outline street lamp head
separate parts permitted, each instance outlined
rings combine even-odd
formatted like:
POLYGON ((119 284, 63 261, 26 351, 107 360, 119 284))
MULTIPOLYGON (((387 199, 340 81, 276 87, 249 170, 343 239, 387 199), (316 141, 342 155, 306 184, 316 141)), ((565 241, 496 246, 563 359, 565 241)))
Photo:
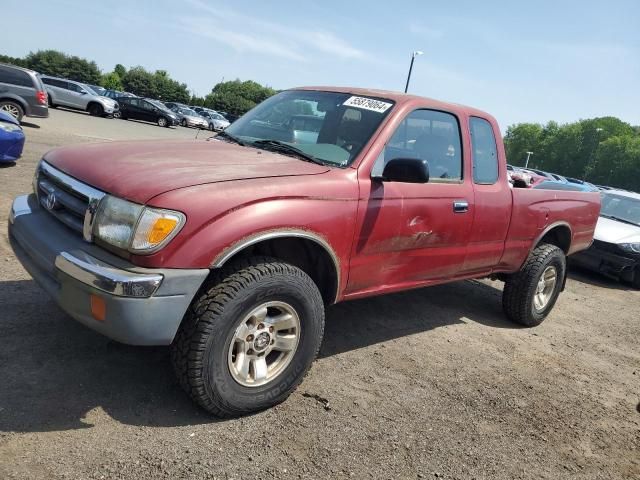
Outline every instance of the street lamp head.
POLYGON ((425 53, 422 51, 414 51, 412 54, 413 57, 416 58, 414 57, 422 55, 425 53))

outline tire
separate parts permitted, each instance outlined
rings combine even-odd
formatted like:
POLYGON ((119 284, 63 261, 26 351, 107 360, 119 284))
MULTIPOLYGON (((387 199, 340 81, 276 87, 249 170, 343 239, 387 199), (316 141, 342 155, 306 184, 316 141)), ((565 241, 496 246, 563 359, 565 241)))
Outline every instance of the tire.
POLYGON ((213 124, 211 122, 208 127, 209 130, 211 131, 215 131, 215 128, 213 124))
POLYGON ((159 117, 157 120, 157 122, 158 126, 163 127, 168 127, 168 123, 169 123, 165 117, 159 117))
POLYGON ((187 127, 187 123, 185 119, 184 118, 181 122, 181 126, 183 127, 187 127))
POLYGON ((24 110, 22 106, 18 103, 14 101, 8 100, 0 101, 0 111, 4 111, 15 117, 20 123, 24 115, 24 110))
POLYGON ((636 289, 640 290, 640 266, 639 266, 635 268, 634 272, 634 276, 632 281, 632 285, 634 289, 636 289))
POLYGON ((102 106, 101 105, 96 103, 89 104, 88 111, 91 116, 101 116, 104 114, 104 110, 102 106))
POLYGON ((50 95, 48 95, 48 107, 54 109, 58 107, 54 102, 52 96, 50 95))
POLYGON ((509 276, 506 280, 502 299, 503 309, 508 318, 512 321, 528 327, 538 326, 544 320, 552 309, 563 287, 566 271, 566 257, 563 251, 555 245, 542 244, 535 248, 520 271, 509 276), (544 276, 545 281, 541 281, 544 276))
POLYGON ((233 417, 263 410, 284 401, 301 382, 318 352, 324 332, 324 305, 318 288, 307 274, 298 268, 274 259, 261 257, 248 259, 212 274, 190 306, 171 346, 171 357, 175 372, 182 387, 196 403, 217 417, 233 417), (279 314, 284 306, 291 308, 293 313, 286 322, 273 321, 272 315, 279 314), (266 339, 264 330, 247 330, 249 324, 256 324, 258 329, 273 325, 277 326, 274 334, 266 339), (259 379, 257 375, 259 358, 264 358, 265 379, 259 379), (284 338, 290 348, 287 354, 279 351, 276 345, 284 338), (270 359, 282 357, 282 363, 270 363, 272 378, 268 378, 267 364, 270 359), (248 365, 244 377, 234 366, 244 362, 248 365), (264 348, 265 342, 275 347, 269 354, 267 350, 257 353, 260 348, 264 348), (271 312, 266 318, 260 315, 252 316, 257 311, 271 312), (287 326, 296 322, 297 326, 283 331, 278 325, 287 326), (247 358, 253 358, 253 380, 251 362, 247 358), (282 337, 277 331, 287 332, 282 337), (243 337, 247 332, 256 334, 250 335, 243 337))

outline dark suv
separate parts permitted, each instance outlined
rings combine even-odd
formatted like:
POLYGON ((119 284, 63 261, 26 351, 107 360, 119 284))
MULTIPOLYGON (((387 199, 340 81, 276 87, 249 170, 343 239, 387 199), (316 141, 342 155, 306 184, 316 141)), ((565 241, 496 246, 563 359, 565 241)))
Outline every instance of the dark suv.
POLYGON ((49 117, 47 95, 39 74, 34 71, 17 66, 0 63, 0 110, 5 111, 16 118, 20 121, 24 115, 31 117, 49 117))

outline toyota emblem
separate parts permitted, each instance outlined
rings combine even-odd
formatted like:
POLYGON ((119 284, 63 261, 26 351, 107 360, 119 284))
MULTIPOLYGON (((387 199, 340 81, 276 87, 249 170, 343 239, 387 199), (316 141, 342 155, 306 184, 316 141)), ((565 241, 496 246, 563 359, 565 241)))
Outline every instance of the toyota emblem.
POLYGON ((45 207, 50 211, 55 209, 57 205, 57 200, 54 192, 50 192, 47 196, 45 200, 45 207))

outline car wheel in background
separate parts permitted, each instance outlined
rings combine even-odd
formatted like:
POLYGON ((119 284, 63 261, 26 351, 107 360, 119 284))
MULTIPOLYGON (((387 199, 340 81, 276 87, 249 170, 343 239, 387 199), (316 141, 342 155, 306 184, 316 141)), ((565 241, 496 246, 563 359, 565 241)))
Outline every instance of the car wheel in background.
POLYGON ((113 116, 113 118, 119 119, 121 118, 121 114, 120 111, 115 111, 117 112, 114 112, 112 116, 113 116))
POLYGON ((168 122, 166 118, 164 117, 159 117, 157 121, 158 126, 162 127, 166 127, 168 126, 168 122))
POLYGON ((49 108, 57 108, 57 105, 55 104, 51 95, 48 95, 48 104, 49 108))
POLYGON ((183 127, 187 127, 187 123, 185 119, 184 118, 181 122, 181 124, 183 127))
POLYGON ((208 127, 209 130, 211 131, 215 131, 215 127, 214 127, 213 123, 210 123, 208 127))
POLYGON ((88 111, 91 116, 102 116, 104 112, 104 111, 103 107, 99 104, 95 103, 93 103, 89 105, 88 111))
POLYGON ((24 111, 22 107, 16 102, 8 100, 3 100, 5 101, 0 101, 0 111, 4 111, 11 115, 19 121, 20 121, 24 115, 24 111))
POLYGON ((555 245, 547 244, 542 244, 535 248, 520 271, 511 275, 506 278, 503 294, 503 309, 509 319, 517 323, 530 327, 539 325, 551 311, 563 287, 566 271, 566 257, 563 251, 555 245))
POLYGON ((640 266, 639 266, 635 268, 633 280, 632 279, 632 284, 633 288, 640 290, 640 266))

